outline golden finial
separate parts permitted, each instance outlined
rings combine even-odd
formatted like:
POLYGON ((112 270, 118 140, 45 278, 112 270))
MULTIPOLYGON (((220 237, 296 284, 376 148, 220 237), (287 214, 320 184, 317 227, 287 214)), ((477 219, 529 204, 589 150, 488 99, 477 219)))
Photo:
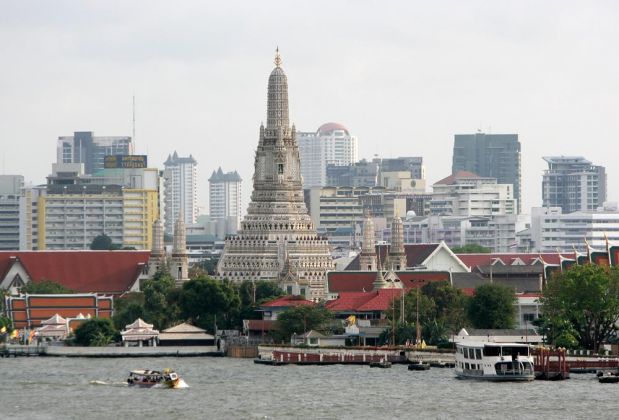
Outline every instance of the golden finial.
POLYGON ((276 54, 274 62, 276 66, 276 67, 280 67, 282 61, 279 53, 279 49, 277 46, 276 50, 276 54))

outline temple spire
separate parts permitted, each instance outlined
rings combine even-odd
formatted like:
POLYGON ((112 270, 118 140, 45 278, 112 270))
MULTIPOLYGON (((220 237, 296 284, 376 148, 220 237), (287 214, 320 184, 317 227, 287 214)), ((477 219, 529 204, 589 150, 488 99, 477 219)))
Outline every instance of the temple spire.
POLYGON ((277 66, 275 67, 280 67, 282 61, 280 56, 279 49, 280 48, 276 47, 276 56, 275 54, 274 64, 277 66))

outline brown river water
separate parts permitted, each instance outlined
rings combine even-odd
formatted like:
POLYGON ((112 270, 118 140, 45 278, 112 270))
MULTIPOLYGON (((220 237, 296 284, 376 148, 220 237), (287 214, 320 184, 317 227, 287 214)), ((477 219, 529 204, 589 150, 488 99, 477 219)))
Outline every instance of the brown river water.
POLYGON ((255 365, 252 360, 224 358, 131 358, 109 359, 42 357, 0 359, 0 418, 6 419, 256 419, 337 419, 448 418, 494 418, 578 419, 619 418, 619 384, 599 384, 594 374, 572 375, 572 379, 560 382, 502 383, 479 382, 455 379, 453 369, 432 369, 428 371, 408 371, 404 365, 395 365, 390 369, 372 369, 367 366, 273 366, 255 365), (124 382, 131 369, 162 369, 168 367, 175 369, 190 386, 186 389, 143 389, 128 387, 124 382))

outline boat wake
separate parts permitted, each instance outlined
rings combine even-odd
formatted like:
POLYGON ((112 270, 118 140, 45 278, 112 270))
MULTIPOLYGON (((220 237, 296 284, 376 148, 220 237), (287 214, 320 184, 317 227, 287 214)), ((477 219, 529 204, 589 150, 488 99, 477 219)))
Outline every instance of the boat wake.
POLYGON ((188 384, 182 379, 180 379, 178 384, 175 386, 173 387, 176 389, 183 389, 190 388, 188 384))
POLYGON ((108 386, 112 386, 123 387, 128 385, 127 382, 111 382, 96 380, 92 380, 88 383, 91 385, 108 386))

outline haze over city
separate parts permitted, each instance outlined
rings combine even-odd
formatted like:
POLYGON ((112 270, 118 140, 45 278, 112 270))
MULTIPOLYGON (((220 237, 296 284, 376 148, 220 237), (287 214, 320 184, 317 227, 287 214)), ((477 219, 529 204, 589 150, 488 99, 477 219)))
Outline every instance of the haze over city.
POLYGON ((248 200, 260 122, 265 120, 266 79, 273 66, 274 47, 279 46, 290 87, 290 115, 298 130, 313 131, 328 120, 344 124, 359 140, 359 157, 423 156, 429 185, 451 173, 453 134, 481 132, 518 134, 522 146, 523 212, 541 204, 541 177, 545 155, 580 155, 608 169, 608 199, 616 202, 619 174, 613 166, 614 141, 619 125, 615 114, 619 106, 619 62, 615 51, 619 6, 613 2, 439 2, 315 2, 292 5, 288 2, 101 2, 40 1, 23 3, 4 2, 0 16, 0 35, 4 65, 0 85, 2 174, 23 174, 30 183, 44 183, 55 157, 56 138, 78 131, 94 131, 96 135, 132 135, 132 95, 136 97, 136 153, 148 154, 150 165, 160 167, 169 153, 191 154, 198 160, 200 205, 207 206, 207 180, 213 169, 238 170, 244 181, 244 200, 248 200))

